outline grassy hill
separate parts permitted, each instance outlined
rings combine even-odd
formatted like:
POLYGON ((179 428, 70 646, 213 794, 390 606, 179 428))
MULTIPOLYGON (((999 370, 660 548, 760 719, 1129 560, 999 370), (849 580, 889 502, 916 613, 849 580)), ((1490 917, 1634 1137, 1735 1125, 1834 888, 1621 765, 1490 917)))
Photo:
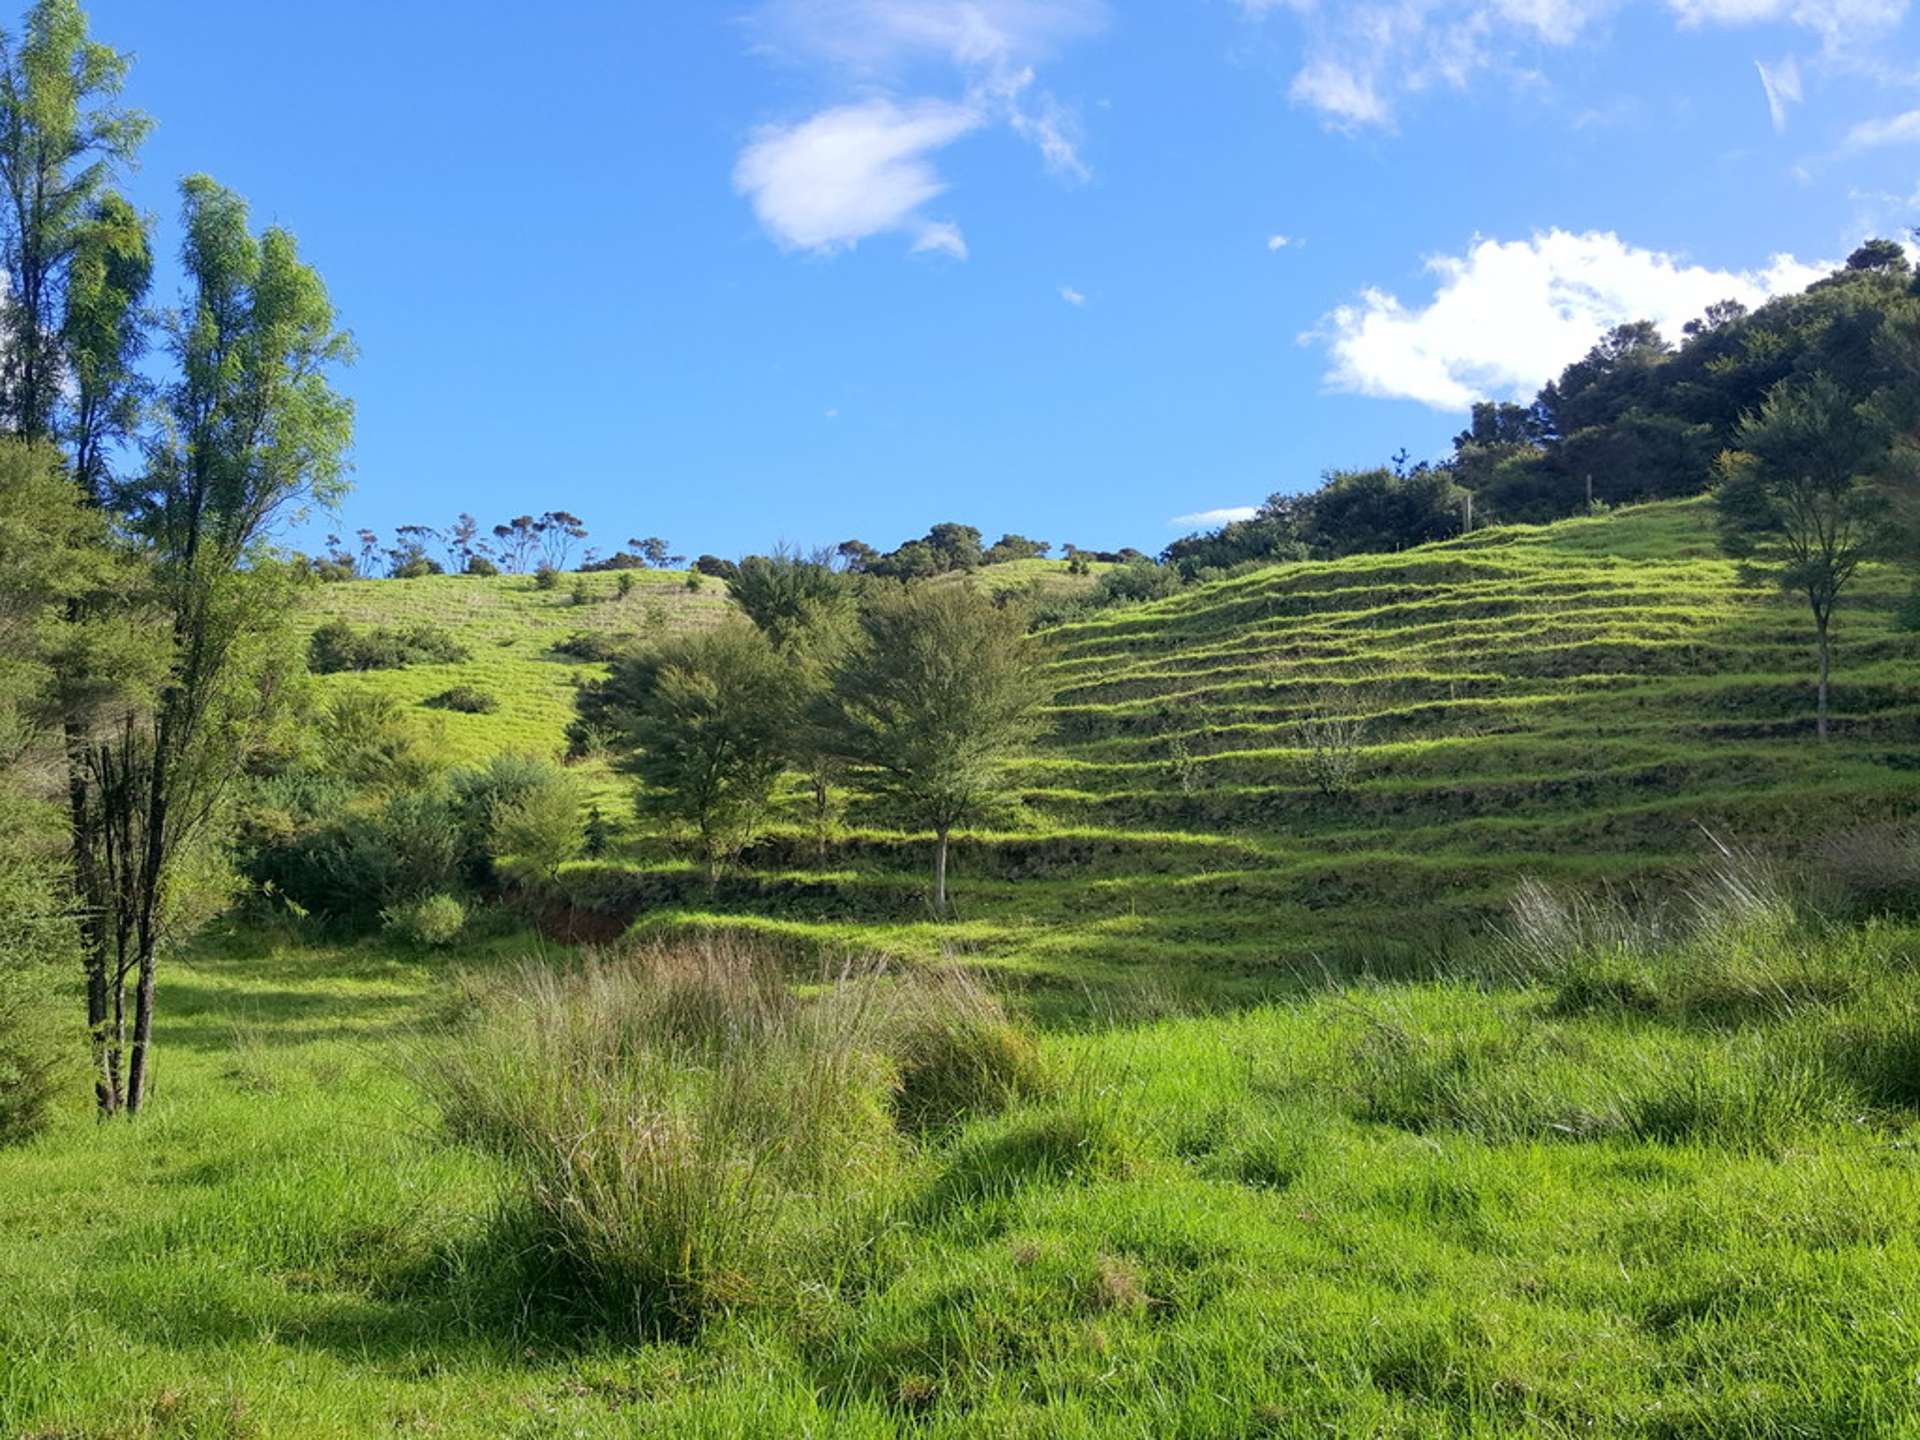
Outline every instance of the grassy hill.
MULTIPOLYGON (((1909 812, 1920 793, 1920 638, 1893 628, 1901 577, 1869 572, 1840 623, 1836 740, 1823 748, 1812 740, 1809 623, 1796 603, 1740 584, 1713 544, 1705 503, 1686 501, 1542 527, 1501 528, 1407 553, 1277 567, 1058 626, 1054 732, 1019 772, 1025 804, 966 838, 955 853, 959 922, 935 929, 924 907, 923 842, 855 803, 823 869, 798 814, 750 853, 746 871, 710 893, 670 837, 632 829, 618 861, 632 883, 609 892, 646 927, 742 927, 811 948, 875 947, 923 956, 951 946, 1036 979, 1076 984, 1134 973, 1256 988, 1321 966, 1420 967, 1496 914, 1521 876, 1654 885, 1707 850, 1706 832, 1743 845, 1793 848, 1865 819, 1909 812), (1353 747, 1351 787, 1323 793, 1303 719, 1353 747)), ((577 679, 599 669, 552 653, 551 644, 583 629, 643 636, 714 621, 725 608, 724 586, 651 573, 622 601, 608 576, 587 577, 604 603, 572 604, 570 579, 543 593, 523 577, 350 583, 320 592, 319 613, 391 624, 427 618, 452 630, 473 651, 470 663, 329 679, 421 699, 453 683, 476 683, 501 698, 497 715, 445 717, 447 749, 465 759, 503 748, 555 753, 577 679)), ((1058 563, 1026 562, 983 572, 995 585, 1072 584, 1058 563)), ((588 767, 609 799, 621 788, 601 767, 588 767)))
MULTIPOLYGON (((639 972, 579 971, 567 952, 504 933, 427 953, 380 934, 340 947, 302 927, 221 926, 163 970, 155 1101, 136 1125, 95 1123, 78 1082, 51 1132, 0 1158, 0 1436, 866 1437, 1593 1436, 1847 1440, 1920 1434, 1919 933, 1911 909, 1843 922, 1804 905, 1761 864, 1731 861, 1660 918, 1534 894, 1527 929, 1428 969, 1530 872, 1583 883, 1657 880, 1701 853, 1700 830, 1784 846, 1915 804, 1915 641, 1891 627, 1896 577, 1870 575, 1844 627, 1837 739, 1810 738, 1803 621, 1792 606, 1742 589, 1708 545, 1701 508, 1682 504, 1330 565, 1280 567, 1060 628, 1056 733, 1025 766, 1022 814, 968 841, 961 942, 1012 980, 1011 1012, 1068 1010, 1069 981, 1097 992, 1052 1027, 1001 1020, 917 1049, 857 1028, 939 969, 785 987, 791 951, 869 946, 930 956, 949 941, 921 918, 921 843, 857 811, 820 868, 797 822, 761 845, 750 871, 708 894, 669 838, 632 829, 605 873, 644 929, 745 931, 773 942, 670 949, 639 972), (921 1129, 902 1110, 910 1064, 966 1083, 993 1054, 1015 1057, 1022 1084, 921 1129), (1327 797, 1303 775, 1299 717, 1366 720, 1352 791, 1327 797), (637 1324, 659 1253, 698 1269, 712 1303, 697 1324, 637 1324), (475 1096, 533 1121, 495 1129, 475 1096)), ((569 633, 713 623, 722 594, 650 576, 628 601, 578 606, 523 579, 383 582, 325 589, 314 617, 447 625, 472 651, 463 664, 326 679, 422 699, 458 682, 495 690, 495 715, 443 717, 454 756, 557 747, 578 662, 549 653, 569 633)))

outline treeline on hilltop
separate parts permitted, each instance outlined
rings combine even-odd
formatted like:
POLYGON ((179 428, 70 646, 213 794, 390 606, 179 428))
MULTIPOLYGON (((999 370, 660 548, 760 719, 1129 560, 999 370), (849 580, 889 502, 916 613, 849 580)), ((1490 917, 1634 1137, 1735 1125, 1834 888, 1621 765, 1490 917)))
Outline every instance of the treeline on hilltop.
POLYGON ((1711 305, 1673 342, 1647 320, 1616 326, 1527 403, 1477 403, 1448 457, 1410 466, 1404 453, 1387 467, 1329 471, 1313 492, 1275 494, 1249 519, 1175 541, 1160 557, 1187 581, 1245 564, 1395 550, 1446 538, 1489 523, 1542 523, 1625 503, 1694 496, 1714 486, 1718 457, 1737 446, 1739 428, 1781 385, 1822 376, 1853 404, 1871 406, 1910 445, 1920 436, 1920 282, 1899 243, 1877 238, 1856 248, 1843 267, 1796 295, 1779 297, 1752 311, 1733 299, 1711 305))
MULTIPOLYGON (((671 553, 670 543, 661 537, 628 538, 621 549, 605 555, 596 547, 580 548, 590 533, 581 517, 564 510, 517 516, 484 532, 477 518, 464 512, 445 528, 413 523, 396 527, 390 544, 375 529, 358 529, 351 547, 338 534, 327 535, 323 554, 303 558, 304 566, 324 582, 374 578, 410 579, 443 574, 486 575, 566 572, 579 549, 581 572, 601 572, 643 569, 680 570, 688 565, 687 555, 671 553)), ((886 552, 854 537, 821 552, 838 570, 904 581, 972 570, 1011 561, 1048 558, 1056 548, 1052 543, 1009 532, 988 545, 980 528, 946 521, 886 552)), ((1092 563, 1147 561, 1146 553, 1130 547, 1114 552, 1088 550, 1070 543, 1057 547, 1075 573, 1084 573, 1092 563)), ((692 561, 694 571, 724 579, 735 573, 738 562, 703 553, 692 561)))

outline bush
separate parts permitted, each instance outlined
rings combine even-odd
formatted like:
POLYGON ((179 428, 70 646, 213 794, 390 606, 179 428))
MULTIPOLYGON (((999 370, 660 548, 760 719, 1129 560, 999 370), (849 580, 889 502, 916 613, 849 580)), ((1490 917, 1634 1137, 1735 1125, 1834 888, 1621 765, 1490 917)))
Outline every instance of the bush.
POLYGON ((450 801, 459 838, 459 871, 469 885, 479 887, 493 884, 497 879, 495 863, 502 817, 537 791, 563 787, 572 790, 570 779, 556 766, 540 758, 512 755, 496 755, 483 767, 455 772, 450 780, 450 801))
POLYGON ((557 643, 552 647, 555 653, 577 660, 595 663, 609 663, 626 652, 637 638, 630 632, 587 631, 576 633, 557 643))
POLYGON ((383 912, 383 920, 387 929, 407 942, 426 948, 441 948, 452 944, 459 938, 466 925, 467 911, 461 901, 447 893, 437 893, 383 912))
POLYGON ((57 1030, 29 973, 11 972, 0 975, 0 1147, 28 1140, 45 1128, 63 1079, 62 1052, 56 1042, 57 1030))
POLYGON ((1148 601, 1172 595, 1182 587, 1181 573, 1172 566, 1157 564, 1150 560, 1141 559, 1104 572, 1095 583, 1095 597, 1099 604, 1111 604, 1148 601))
POLYGON ((336 619, 319 626, 309 639, 308 666, 312 673, 323 674, 405 668, 413 664, 457 663, 468 659, 468 652, 447 631, 430 624, 417 624, 394 631, 380 626, 361 632, 343 619, 336 619))
POLYGON ((536 569, 533 579, 534 588, 539 591, 550 591, 558 588, 559 574, 552 566, 543 563, 536 569))
POLYGON ((432 696, 421 702, 426 707, 470 714, 493 714, 499 709, 497 699, 489 692, 470 686, 456 686, 432 696))
POLYGON ((491 577, 498 576, 500 572, 498 566, 491 560, 481 555, 472 555, 467 560, 465 570, 466 575, 481 577, 491 577))
POLYGON ((578 1296, 599 1316, 644 1333, 684 1334, 735 1308, 797 1304, 806 1293, 829 1287, 876 1232, 903 1175, 905 1155, 887 1110, 889 1064, 871 1045, 875 992, 866 975, 847 975, 802 1001, 758 955, 723 941, 590 958, 571 974, 530 966, 484 1000, 475 1019, 421 1056, 421 1078, 453 1136, 505 1158, 517 1177, 519 1216, 513 1243, 533 1252, 554 1274, 546 1292, 578 1296))

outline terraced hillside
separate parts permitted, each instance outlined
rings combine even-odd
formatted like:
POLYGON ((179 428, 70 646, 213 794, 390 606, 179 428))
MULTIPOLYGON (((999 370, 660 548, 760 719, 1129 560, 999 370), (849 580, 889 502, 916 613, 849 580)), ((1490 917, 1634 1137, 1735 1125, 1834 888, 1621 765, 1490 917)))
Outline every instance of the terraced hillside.
MULTIPOLYGON (((1417 966, 1483 922, 1525 873, 1598 882, 1652 882, 1699 857, 1711 834, 1745 845, 1798 846, 1920 800, 1920 639, 1894 628, 1900 577, 1869 573, 1840 627, 1836 739, 1823 748, 1811 737, 1808 626, 1800 607, 1741 584, 1713 545, 1703 504, 1648 506, 1552 527, 1499 529, 1402 554, 1273 568, 1059 627, 1055 734, 1021 771, 1026 805, 957 850, 958 923, 935 929, 924 912, 923 843, 855 804, 822 869, 798 820, 753 851, 747 872, 709 892, 664 836, 634 836, 609 892, 644 924, 749 927, 828 947, 857 944, 925 954, 955 944, 1016 971, 1077 981, 1135 971, 1257 983, 1325 965, 1417 966)), ((570 670, 549 660, 511 716, 469 717, 463 747, 558 739, 570 670)), ((458 596, 462 580, 346 587, 370 614, 387 595, 458 596)), ((539 623, 559 632, 579 613, 601 624, 616 606, 565 607, 565 585, 539 623)), ((681 599, 667 623, 702 623, 718 610, 718 587, 681 599)), ((501 648, 527 656, 544 641, 502 613, 501 648)), ((449 682, 432 669, 405 673, 423 696, 449 682)))

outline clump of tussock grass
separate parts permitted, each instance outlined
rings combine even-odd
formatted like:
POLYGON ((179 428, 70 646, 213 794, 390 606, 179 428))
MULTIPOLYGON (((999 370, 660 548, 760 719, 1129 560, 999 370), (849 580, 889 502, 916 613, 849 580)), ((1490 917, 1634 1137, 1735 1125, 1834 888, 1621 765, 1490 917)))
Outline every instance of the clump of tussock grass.
POLYGON ((466 1018, 450 1023, 422 1055, 421 1079, 451 1135, 506 1160, 518 1184, 503 1235, 607 1321, 648 1334, 688 1334, 722 1313, 829 1295, 869 1258, 915 1168, 908 1129, 988 1112, 1045 1086, 1034 1042, 979 983, 949 975, 888 975, 878 963, 846 964, 803 995, 788 983, 786 968, 737 939, 709 938, 590 956, 570 971, 534 964, 479 990, 466 1018))
POLYGON ((971 971, 949 966, 907 985, 888 1009, 886 1042, 896 1068, 894 1107, 904 1126, 915 1132, 937 1131, 975 1115, 996 1113, 1015 1103, 1049 1095, 1056 1086, 1030 1030, 1010 1022, 1004 1008, 971 971))
POLYGON ((1544 984, 1554 992, 1556 1009, 1567 1015, 1605 1009, 1699 1015, 1714 1019, 1781 1018, 1844 998, 1855 987, 1856 977, 1822 959, 1831 954, 1785 872, 1764 856, 1720 846, 1716 855, 1674 899, 1655 901, 1609 891, 1582 895, 1529 878, 1518 886, 1491 948, 1493 973, 1521 984, 1544 984))
POLYGON ((1842 902, 1862 911, 1908 913, 1920 907, 1920 823, 1883 822, 1842 831, 1822 838, 1812 849, 1813 869, 1827 888, 1842 902))

